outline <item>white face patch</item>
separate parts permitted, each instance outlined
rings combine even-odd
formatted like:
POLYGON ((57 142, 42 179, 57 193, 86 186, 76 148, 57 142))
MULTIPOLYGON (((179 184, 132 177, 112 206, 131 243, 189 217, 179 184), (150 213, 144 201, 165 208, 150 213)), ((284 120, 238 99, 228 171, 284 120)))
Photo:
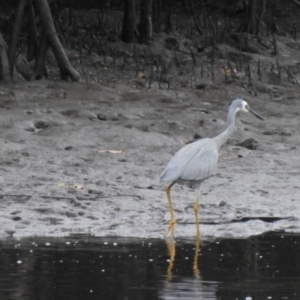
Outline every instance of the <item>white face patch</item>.
POLYGON ((248 112, 249 110, 249 106, 247 102, 245 101, 243 101, 242 110, 248 112))

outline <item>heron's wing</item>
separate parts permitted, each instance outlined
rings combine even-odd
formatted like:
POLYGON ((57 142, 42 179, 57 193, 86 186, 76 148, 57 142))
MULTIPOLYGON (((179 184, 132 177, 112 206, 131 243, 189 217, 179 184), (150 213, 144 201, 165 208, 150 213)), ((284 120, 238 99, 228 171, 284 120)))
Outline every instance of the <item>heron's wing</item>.
POLYGON ((173 182, 177 180, 197 181, 201 181, 213 175, 215 169, 217 164, 218 158, 218 149, 214 140, 206 138, 193 143, 187 145, 180 149, 173 157, 168 164, 161 176, 161 181, 169 182, 173 182))

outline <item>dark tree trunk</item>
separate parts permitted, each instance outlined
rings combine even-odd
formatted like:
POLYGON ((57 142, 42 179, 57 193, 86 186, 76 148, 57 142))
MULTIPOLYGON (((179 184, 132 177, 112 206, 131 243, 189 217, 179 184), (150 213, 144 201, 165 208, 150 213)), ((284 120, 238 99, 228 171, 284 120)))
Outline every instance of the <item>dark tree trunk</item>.
POLYGON ((165 4, 166 6, 166 19, 165 28, 166 32, 173 32, 175 28, 174 27, 174 1, 171 0, 167 0, 165 4))
POLYGON ((263 16, 265 14, 266 8, 266 0, 262 0, 261 3, 260 7, 260 11, 257 23, 256 34, 259 35, 260 33, 260 32, 263 16))
POLYGON ((257 30, 256 29, 256 23, 257 25, 256 18, 256 11, 257 1, 255 0, 251 0, 249 4, 250 6, 250 10, 249 8, 250 13, 249 20, 250 24, 249 33, 255 34, 257 30))
POLYGON ((9 65, 7 53, 7 47, 5 42, 0 31, 0 81, 6 79, 10 79, 9 76, 9 65))
POLYGON ((186 0, 182 0, 182 6, 184 10, 187 10, 188 8, 188 2, 190 1, 186 0))
POLYGON ((14 20, 13 30, 10 41, 9 46, 8 56, 10 72, 11 79, 13 79, 13 75, 14 65, 16 57, 17 45, 23 17, 24 11, 27 4, 27 0, 20 0, 16 12, 14 20))
POLYGON ((42 29, 46 34, 49 44, 51 47, 58 63, 59 69, 60 69, 61 79, 66 80, 70 77, 72 81, 79 81, 80 77, 79 73, 74 69, 70 63, 60 42, 56 32, 51 13, 47 0, 35 0, 36 6, 40 16, 41 21, 42 29))
POLYGON ((122 31, 121 40, 124 42, 129 43, 133 43, 135 40, 136 19, 136 5, 135 0, 125 0, 124 13, 122 31))
POLYGON ((49 44, 48 45, 48 40, 45 32, 42 32, 42 34, 40 42, 39 52, 35 59, 35 62, 33 74, 31 75, 30 80, 34 79, 38 79, 38 80, 43 78, 45 74, 46 69, 45 62, 47 52, 49 44))
POLYGON ((143 44, 149 44, 152 38, 152 0, 143 0, 141 1, 140 14, 140 33, 139 42, 143 44))
POLYGON ((27 59, 29 62, 33 60, 38 52, 38 45, 37 30, 35 22, 35 16, 33 6, 31 0, 26 7, 26 12, 28 23, 28 46, 27 59))
MULTIPOLYGON (((193 2, 196 0, 190 0, 191 8, 192 13, 194 22, 199 34, 202 35, 203 35, 203 31, 200 24, 200 17, 199 19, 200 14, 197 9, 196 3, 193 2)), ((202 12, 204 24, 206 25, 206 13, 203 1, 202 2, 202 12)), ((206 33, 205 40, 206 44, 208 43, 207 32, 206 33)))
POLYGON ((161 0, 153 0, 152 11, 153 27, 153 31, 158 32, 156 33, 160 32, 161 28, 161 11, 162 7, 161 0))
POLYGON ((40 44, 38 41, 36 24, 35 23, 35 15, 33 5, 30 0, 26 8, 26 11, 28 23, 28 48, 27 59, 29 62, 35 58, 35 63, 33 73, 28 80, 41 79, 45 76, 47 77, 47 71, 45 63, 46 56, 48 48, 48 41, 45 30, 41 32, 40 44))

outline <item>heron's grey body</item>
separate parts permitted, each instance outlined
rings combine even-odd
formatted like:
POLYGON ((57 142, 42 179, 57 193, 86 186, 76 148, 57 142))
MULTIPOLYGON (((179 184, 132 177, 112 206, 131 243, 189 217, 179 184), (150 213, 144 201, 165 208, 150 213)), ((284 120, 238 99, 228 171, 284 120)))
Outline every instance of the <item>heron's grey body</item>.
MULTIPOLYGON (((169 183, 166 190, 171 214, 171 220, 168 232, 174 233, 175 220, 170 197, 170 188, 176 183, 184 183, 188 182, 192 184, 199 184, 206 179, 210 177, 214 174, 217 165, 220 148, 224 145, 235 129, 235 119, 236 113, 240 110, 242 110, 250 112, 260 119, 262 119, 259 115, 250 109, 246 101, 240 99, 236 99, 230 104, 228 115, 228 126, 222 133, 213 138, 205 138, 186 145, 182 148, 174 155, 161 175, 161 181, 169 183)), ((200 187, 199 189, 194 207, 196 220, 197 221, 198 198, 200 197, 200 187)), ((197 236, 199 233, 199 229, 197 226, 197 236)))
POLYGON ((200 183, 204 180, 212 176, 218 161, 218 148, 217 144, 215 140, 210 138, 205 138, 186 145, 177 152, 172 158, 164 171, 161 176, 161 181, 171 183, 176 182, 180 183, 191 182, 191 184, 200 183))

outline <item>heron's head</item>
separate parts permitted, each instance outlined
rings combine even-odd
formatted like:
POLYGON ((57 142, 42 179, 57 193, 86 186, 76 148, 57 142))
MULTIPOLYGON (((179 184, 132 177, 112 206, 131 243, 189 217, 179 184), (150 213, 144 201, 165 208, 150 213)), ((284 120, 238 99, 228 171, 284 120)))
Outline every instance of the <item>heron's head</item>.
POLYGON ((250 108, 247 102, 241 99, 237 99, 233 101, 232 102, 230 106, 230 111, 231 109, 236 112, 241 111, 249 112, 253 114, 253 115, 262 120, 264 119, 257 113, 251 109, 250 108))

